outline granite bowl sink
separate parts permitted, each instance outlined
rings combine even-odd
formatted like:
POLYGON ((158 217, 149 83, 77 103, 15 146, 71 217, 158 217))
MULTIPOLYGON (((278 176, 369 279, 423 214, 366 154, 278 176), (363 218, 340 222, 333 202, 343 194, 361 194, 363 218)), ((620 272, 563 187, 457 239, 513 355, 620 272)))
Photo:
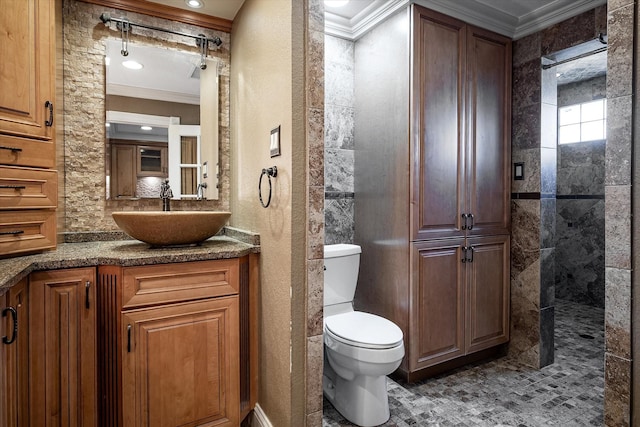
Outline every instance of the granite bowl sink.
POLYGON ((225 225, 231 214, 230 212, 192 211, 123 211, 121 212, 113 212, 112 216, 118 226, 125 232, 132 237, 149 244, 154 247, 198 244, 215 235, 225 225))

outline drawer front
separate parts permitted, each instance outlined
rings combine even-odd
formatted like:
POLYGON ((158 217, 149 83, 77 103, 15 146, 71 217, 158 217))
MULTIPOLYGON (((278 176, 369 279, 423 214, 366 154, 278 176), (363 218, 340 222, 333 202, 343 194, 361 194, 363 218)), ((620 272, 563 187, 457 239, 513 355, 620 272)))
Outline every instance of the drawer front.
POLYGON ((238 259, 204 261, 123 268, 122 309, 136 307, 145 306, 237 294, 238 290, 238 259))
POLYGON ((45 141, 0 134, 0 164, 5 165, 50 168, 55 168, 55 144, 51 141, 45 141))
POLYGON ((54 209, 57 205, 57 171, 27 168, 23 168, 0 166, 0 209, 22 209, 49 208, 54 209))
POLYGON ((55 248, 56 244, 56 212, 53 210, 27 210, 23 211, 0 211, 0 256, 23 253, 55 248))

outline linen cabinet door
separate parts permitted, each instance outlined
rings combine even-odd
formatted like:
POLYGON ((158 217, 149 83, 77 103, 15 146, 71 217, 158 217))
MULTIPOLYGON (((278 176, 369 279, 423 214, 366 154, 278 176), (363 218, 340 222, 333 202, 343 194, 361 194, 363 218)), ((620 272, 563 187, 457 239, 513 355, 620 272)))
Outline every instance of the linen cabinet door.
POLYGON ((451 240, 432 241, 416 243, 412 249, 412 284, 410 316, 410 335, 407 339, 410 347, 410 370, 425 368, 464 355, 465 306, 463 249, 464 239, 453 239, 451 240))
POLYGON ((121 324, 123 372, 122 378, 123 426, 128 427, 164 427, 210 425, 235 427, 239 425, 239 364, 238 297, 234 296, 123 312, 121 324))
POLYGON ((468 235, 508 234, 510 230, 510 186, 511 96, 511 40, 501 36, 469 25, 467 48, 468 99, 467 104, 468 141, 467 160, 468 216, 470 213, 468 235))
POLYGON ((30 357, 31 399, 30 404, 31 426, 97 426, 97 392, 96 315, 95 268, 91 267, 36 272, 31 274, 29 280, 30 304, 30 357))
POLYGON ((0 336, 2 340, 0 344, 0 358, 2 362, 0 369, 0 382, 3 391, 0 404, 0 425, 11 427, 29 426, 29 371, 28 364, 29 347, 28 334, 29 328, 28 315, 29 303, 27 278, 10 288, 6 295, 0 298, 0 312, 3 316, 0 320, 0 336))
POLYGON ((460 237, 464 235, 461 215, 464 210, 464 146, 463 142, 464 104, 464 79, 465 23, 420 7, 413 6, 413 92, 411 110, 411 133, 412 143, 411 158, 413 197, 412 240, 448 237, 460 237))
MULTIPOLYGON (((12 143, 21 144, 5 134, 46 140, 50 140, 54 137, 53 122, 53 105, 46 102, 53 103, 55 75, 55 21, 54 10, 55 2, 48 0, 22 0, 2 3, 3 12, 0 16, 0 55, 3 59, 0 66, 0 146, 13 147, 12 143), (47 124, 51 119, 51 125, 47 124)), ((26 154, 1 148, 5 155, 12 154, 19 156, 26 154)), ((44 147, 49 144, 39 144, 52 153, 53 147, 44 147)), ((40 166, 26 162, 33 166, 40 166)))
POLYGON ((468 239, 467 242, 470 262, 465 263, 469 271, 468 280, 468 311, 467 340, 466 344, 468 353, 474 352, 505 343, 509 340, 509 314, 510 306, 509 302, 510 288, 510 254, 509 236, 494 236, 468 239))

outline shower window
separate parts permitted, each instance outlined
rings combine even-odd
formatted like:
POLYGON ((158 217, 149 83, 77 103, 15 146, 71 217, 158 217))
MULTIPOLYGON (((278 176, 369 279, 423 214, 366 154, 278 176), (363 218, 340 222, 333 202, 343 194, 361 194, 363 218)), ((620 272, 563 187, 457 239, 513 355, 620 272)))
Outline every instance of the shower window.
POLYGON ((558 108, 558 144, 565 144, 606 139, 606 99, 600 99, 594 101, 562 107, 558 108))

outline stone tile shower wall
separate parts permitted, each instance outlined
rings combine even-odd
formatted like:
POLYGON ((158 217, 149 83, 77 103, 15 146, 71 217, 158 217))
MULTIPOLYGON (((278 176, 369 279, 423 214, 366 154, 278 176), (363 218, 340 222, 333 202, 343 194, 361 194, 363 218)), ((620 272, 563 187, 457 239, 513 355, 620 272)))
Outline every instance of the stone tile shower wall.
POLYGON ((325 244, 346 243, 353 243, 354 237, 354 74, 354 43, 349 41, 325 34, 325 143, 325 244))
POLYGON ((512 232, 511 293, 512 323, 509 353, 529 365, 540 368, 554 362, 555 264, 557 146, 557 81, 554 69, 541 70, 541 61, 543 56, 595 39, 602 32, 606 32, 606 6, 601 6, 513 42, 513 72, 512 161, 524 163, 524 180, 512 181, 512 232))
MULTIPOLYGON (((230 145, 229 130, 229 34, 148 16, 85 3, 74 0, 63 0, 63 22, 64 52, 63 56, 64 78, 64 166, 65 175, 64 192, 65 222, 59 231, 72 231, 116 230, 117 227, 111 217, 111 212, 119 210, 160 210, 159 200, 147 199, 122 201, 105 200, 106 189, 105 176, 105 90, 104 86, 105 78, 104 56, 106 51, 106 39, 120 36, 114 25, 110 29, 98 20, 101 13, 108 12, 115 17, 126 17, 132 21, 192 34, 203 33, 210 37, 214 35, 221 37, 223 43, 218 49, 210 52, 210 56, 218 58, 222 63, 220 74, 219 115, 220 198, 215 201, 174 201, 174 209, 205 210, 229 210, 230 183, 229 162, 230 145)), ((130 41, 198 53, 198 48, 191 39, 160 32, 136 28, 132 32, 130 41)))
MULTIPOLYGON (((542 80, 539 68, 541 57, 594 38, 602 31, 608 34, 607 95, 608 103, 607 139, 605 161, 605 273, 605 425, 610 426, 631 426, 630 410, 631 406, 631 203, 632 124, 633 110, 634 32, 637 25, 635 14, 638 7, 635 0, 610 0, 607 4, 514 42, 513 160, 529 156, 533 177, 541 175, 541 156, 536 155, 536 150, 544 147, 541 120, 545 113, 542 107, 542 80), (517 93, 523 94, 530 102, 519 104, 515 102, 517 93)), ((536 330, 542 312, 541 307, 546 288, 535 269, 536 262, 543 258, 537 231, 543 228, 541 219, 531 225, 528 221, 537 221, 541 212, 534 193, 532 201, 513 198, 512 267, 512 337, 519 345, 510 347, 510 352, 525 363, 542 361, 531 357, 541 353, 550 343, 541 328, 536 330), (526 259, 530 267, 526 273, 517 263, 519 259, 526 259)), ((513 187, 514 193, 522 190, 513 187)))
MULTIPOLYGON (((558 145, 556 222, 555 281, 555 297, 601 308, 605 306, 604 289, 604 255, 605 251, 604 238, 604 194, 605 152, 606 140, 558 145)), ((558 87, 558 107, 572 105, 606 97, 606 76, 595 78, 558 87)))

